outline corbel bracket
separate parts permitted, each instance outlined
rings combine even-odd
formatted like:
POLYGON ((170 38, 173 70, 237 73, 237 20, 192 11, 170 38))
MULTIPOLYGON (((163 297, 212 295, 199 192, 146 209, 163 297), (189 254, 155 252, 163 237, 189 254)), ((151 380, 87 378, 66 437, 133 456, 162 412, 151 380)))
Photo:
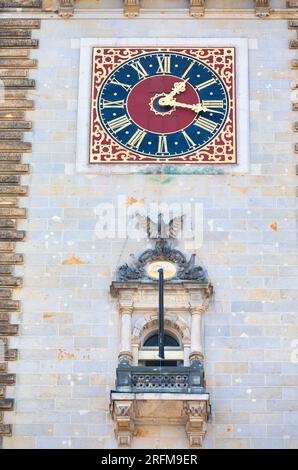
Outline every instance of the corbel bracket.
POLYGON ((68 18, 72 16, 73 16, 74 10, 74 0, 58 0, 58 15, 64 18, 68 18))
POLYGON ((124 0, 124 15, 128 17, 135 17, 139 15, 140 9, 140 0, 124 0))
POLYGON ((198 18, 204 16, 205 10, 205 0, 190 0, 190 5, 189 12, 191 17, 198 18))
POLYGON ((190 448, 195 449, 202 448, 203 439, 206 433, 206 424, 209 418, 210 414, 210 403, 206 401, 195 400, 197 401, 187 401, 184 405, 184 411, 187 417, 186 429, 186 433, 188 437, 189 441, 190 448))
POLYGON ((264 18, 270 15, 271 11, 270 2, 270 0, 255 0, 255 12, 256 16, 260 18, 264 18))
POLYGON ((117 441, 119 446, 123 446, 130 447, 134 428, 134 422, 133 401, 129 400, 124 400, 122 401, 115 401, 112 405, 111 411, 112 417, 115 423, 115 433, 117 441))

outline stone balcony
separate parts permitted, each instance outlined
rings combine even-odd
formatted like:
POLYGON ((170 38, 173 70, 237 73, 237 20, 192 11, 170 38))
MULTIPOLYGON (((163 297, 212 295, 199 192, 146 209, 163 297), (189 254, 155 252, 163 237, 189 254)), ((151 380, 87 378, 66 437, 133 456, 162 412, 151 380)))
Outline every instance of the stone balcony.
POLYGON ((200 361, 196 361, 189 367, 162 367, 135 366, 119 364, 116 373, 116 391, 121 392, 156 392, 179 393, 205 393, 204 374, 200 361))
POLYGON ((205 391, 204 371, 200 361, 194 361, 190 367, 164 367, 132 366, 128 364, 120 364, 116 371, 116 388, 111 393, 110 411, 115 424, 115 433, 119 446, 130 446, 136 429, 141 429, 151 424, 183 425, 187 434, 190 448, 201 448, 206 431, 206 424, 210 415, 210 405, 209 394, 205 391))

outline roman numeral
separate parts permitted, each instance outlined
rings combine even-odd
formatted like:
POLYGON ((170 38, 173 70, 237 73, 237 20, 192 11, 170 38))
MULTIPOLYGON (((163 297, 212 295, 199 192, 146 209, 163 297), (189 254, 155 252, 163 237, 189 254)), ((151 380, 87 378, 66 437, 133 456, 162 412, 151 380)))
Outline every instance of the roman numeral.
POLYGON ((195 125, 211 133, 213 133, 215 130, 217 126, 217 123, 213 122, 213 121, 208 119, 201 116, 194 122, 194 126, 195 125))
POLYGON ((102 103, 102 107, 105 108, 118 108, 123 109, 124 107, 124 100, 120 100, 112 101, 106 100, 104 99, 102 103))
POLYGON ((190 71, 194 64, 194 62, 191 62, 190 64, 181 77, 183 80, 187 75, 189 71, 190 71))
POLYGON ((136 62, 131 64, 131 66, 138 74, 138 78, 141 79, 142 79, 148 76, 148 74, 142 65, 139 61, 136 62))
POLYGON ((162 56, 157 56, 157 58, 159 66, 157 72, 158 73, 166 74, 171 72, 171 56, 167 56, 161 57, 162 56))
POLYGON ((129 119, 126 115, 124 115, 114 119, 107 122, 108 125, 112 131, 117 133, 121 131, 127 127, 131 125, 131 121, 129 119))
POLYGON ((158 145, 158 153, 163 153, 161 154, 168 153, 168 149, 167 138, 165 135, 161 135, 159 136, 158 145))
POLYGON ((188 134, 183 130, 182 133, 185 139, 188 144, 189 147, 197 146, 196 145, 195 143, 188 134))
POLYGON ((199 91, 205 88, 210 86, 215 83, 216 83, 216 80, 213 78, 196 86, 196 89, 199 91))
POLYGON ((223 108, 224 104, 223 100, 203 100, 202 103, 202 105, 207 107, 208 108, 223 108))
POLYGON ((147 133, 146 132, 141 130, 142 129, 138 129, 129 140, 127 143, 129 146, 138 150, 141 144, 147 133))
POLYGON ((116 85, 123 87, 126 91, 130 91, 130 90, 132 86, 128 84, 124 83, 123 83, 119 81, 115 78, 113 78, 110 83, 116 85))

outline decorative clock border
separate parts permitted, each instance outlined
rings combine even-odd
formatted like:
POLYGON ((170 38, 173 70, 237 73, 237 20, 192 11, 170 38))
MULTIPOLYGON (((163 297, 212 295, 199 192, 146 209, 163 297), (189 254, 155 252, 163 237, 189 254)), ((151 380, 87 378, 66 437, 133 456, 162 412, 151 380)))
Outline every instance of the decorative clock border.
POLYGON ((90 121, 90 164, 99 163, 103 164, 110 163, 167 164, 165 163, 176 164, 235 164, 237 160, 236 127, 235 76, 235 47, 214 46, 200 47, 146 47, 116 47, 93 47, 91 104, 90 121), (150 157, 138 154, 121 146, 105 131, 100 122, 97 110, 98 95, 104 82, 109 74, 128 60, 141 55, 154 52, 174 52, 191 56, 200 61, 215 71, 225 85, 229 98, 229 113, 226 122, 220 132, 210 143, 200 150, 181 156, 162 158, 150 157), (100 146, 102 153, 97 150, 100 146))
POLYGON ((249 105, 248 82, 248 39, 243 38, 127 38, 89 38, 73 39, 71 44, 72 48, 80 48, 80 67, 77 126, 76 163, 76 171, 81 173, 94 174, 114 174, 153 173, 160 172, 166 174, 176 172, 180 174, 217 174, 248 173, 249 169, 249 105), (166 163, 154 162, 150 161, 141 165, 137 163, 113 163, 113 165, 104 165, 100 163, 89 163, 90 119, 91 88, 92 80, 92 55, 94 47, 134 47, 136 43, 143 48, 181 47, 190 48, 209 47, 236 47, 236 100, 237 150, 237 164, 199 163, 184 163, 177 165, 173 160, 166 163))

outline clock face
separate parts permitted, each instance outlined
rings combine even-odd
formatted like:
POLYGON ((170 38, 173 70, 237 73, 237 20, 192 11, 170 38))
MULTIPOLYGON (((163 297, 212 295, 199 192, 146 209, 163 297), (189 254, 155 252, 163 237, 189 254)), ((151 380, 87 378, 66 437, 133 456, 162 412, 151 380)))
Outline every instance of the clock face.
POLYGON ((158 260, 152 262, 148 265, 146 270, 149 277, 153 279, 159 279, 159 270, 163 268, 164 279, 170 279, 176 276, 177 272, 177 266, 173 262, 165 260, 158 260))
MULTIPOLYGON (((235 149, 232 144, 234 137, 231 121, 234 111, 234 103, 231 99, 231 89, 225 81, 220 72, 224 70, 223 66, 219 67, 211 66, 211 62, 199 54, 191 55, 184 50, 165 50, 144 51, 121 61, 106 74, 103 69, 95 78, 100 83, 93 99, 94 115, 100 128, 99 138, 91 140, 92 161, 102 161, 167 162, 171 161, 182 162, 220 162, 220 154, 225 153, 224 162, 233 162, 235 155, 235 149), (217 159, 212 158, 212 152, 218 152, 217 159)), ((223 54, 218 64, 222 64, 223 54)), ((232 56, 233 49, 228 48, 232 56)), ((95 129, 98 137, 99 129, 95 129)))

